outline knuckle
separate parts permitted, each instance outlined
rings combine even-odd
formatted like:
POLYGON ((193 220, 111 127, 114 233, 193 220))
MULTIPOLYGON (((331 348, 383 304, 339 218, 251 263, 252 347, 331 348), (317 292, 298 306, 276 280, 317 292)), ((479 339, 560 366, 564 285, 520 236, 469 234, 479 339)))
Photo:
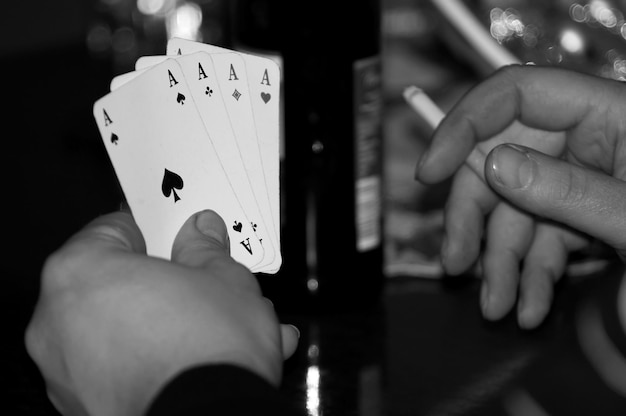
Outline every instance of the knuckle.
POLYGON ((494 77, 500 87, 504 89, 516 89, 522 84, 524 84, 524 80, 527 75, 528 67, 522 65, 516 64, 510 64, 501 67, 496 70, 494 77))
POLYGON ((85 279, 85 274, 91 271, 97 271, 104 265, 103 258, 105 257, 102 251, 94 250, 84 243, 71 242, 49 255, 44 262, 41 271, 41 289, 43 293, 53 292, 70 291, 74 290, 78 287, 79 283, 85 279))
POLYGON ((510 64, 501 67, 496 70, 497 76, 505 78, 509 80, 514 80, 519 78, 520 74, 523 70, 524 66, 517 64, 510 64))
POLYGON ((75 258, 81 258, 74 253, 75 250, 62 249, 51 254, 45 261, 42 268, 41 279, 42 290, 57 290, 67 286, 73 273, 75 266, 75 258))
POLYGON ((587 196, 589 192, 589 182, 586 174, 579 169, 571 167, 562 175, 560 180, 556 181, 556 185, 553 189, 549 196, 551 198, 557 203, 561 204, 564 203, 568 206, 574 208, 585 204, 587 196))

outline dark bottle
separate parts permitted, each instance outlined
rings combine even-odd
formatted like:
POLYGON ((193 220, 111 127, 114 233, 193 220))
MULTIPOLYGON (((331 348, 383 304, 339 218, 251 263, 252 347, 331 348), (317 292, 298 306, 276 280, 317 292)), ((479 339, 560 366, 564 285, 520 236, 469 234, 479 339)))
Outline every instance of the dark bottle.
POLYGON ((380 46, 380 5, 378 0, 345 0, 332 2, 280 0, 238 0, 232 5, 232 48, 275 58, 281 62, 283 127, 281 153, 281 240, 283 264, 277 275, 258 275, 264 293, 274 301, 277 310, 308 312, 346 310, 375 306, 383 287, 382 126, 381 118, 382 106, 380 46))

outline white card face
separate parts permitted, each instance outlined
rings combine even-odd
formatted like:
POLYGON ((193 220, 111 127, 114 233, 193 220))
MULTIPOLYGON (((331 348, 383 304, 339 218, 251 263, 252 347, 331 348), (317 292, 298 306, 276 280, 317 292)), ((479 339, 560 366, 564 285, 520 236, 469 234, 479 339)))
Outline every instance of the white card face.
POLYGON ((145 71, 94 103, 94 115, 106 148, 134 217, 145 238, 149 255, 170 259, 173 240, 183 224, 193 213, 206 209, 213 209, 223 218, 228 228, 232 257, 252 270, 263 260, 264 250, 232 189, 205 129, 180 66, 175 60, 169 59, 145 71))
MULTIPOLYGON (((224 96, 223 85, 229 88, 234 87, 218 80, 214 65, 216 59, 223 67, 226 56, 217 57, 204 52, 196 52, 191 54, 172 56, 180 64, 187 79, 206 129, 213 143, 227 175, 248 216, 251 220, 257 235, 261 240, 265 251, 265 259, 256 267, 266 272, 275 272, 281 265, 279 230, 274 223, 274 217, 279 215, 272 211, 267 185, 264 179, 265 173, 260 151, 262 144, 258 142, 253 114, 248 99, 249 94, 245 80, 238 80, 239 76, 245 78, 245 73, 241 75, 236 71, 245 68, 237 54, 227 54, 231 59, 228 64, 229 75, 239 88, 230 90, 228 95, 224 96), (230 67, 230 63, 233 59, 238 68, 230 67)), ((147 56, 139 59, 136 64, 137 71, 142 71, 168 58, 167 56, 147 56)), ((270 172, 278 182, 278 171, 270 172)), ((278 149, 275 149, 275 157, 278 158, 278 149)), ((124 73, 125 81, 130 78, 124 73)))
MULTIPOLYGON (((278 116, 280 109, 280 89, 281 75, 279 65, 271 59, 251 54, 236 52, 244 59, 256 126, 262 151, 262 157, 268 183, 268 189, 273 212, 279 212, 280 208, 279 183, 279 146, 280 124, 278 116)), ((234 52, 228 49, 180 38, 173 38, 168 41, 166 53, 168 56, 189 54, 200 51, 204 51, 212 54, 219 53, 230 53, 234 52)))

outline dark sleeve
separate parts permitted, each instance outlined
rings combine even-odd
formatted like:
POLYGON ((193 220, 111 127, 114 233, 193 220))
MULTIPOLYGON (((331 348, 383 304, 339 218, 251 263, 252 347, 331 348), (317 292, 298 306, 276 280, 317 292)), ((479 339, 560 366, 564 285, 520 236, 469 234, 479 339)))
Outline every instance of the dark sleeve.
POLYGON ((215 416, 226 415, 230 416, 249 415, 274 415, 296 416, 300 415, 279 391, 265 380, 257 375, 245 369, 231 365, 207 365, 193 368, 185 371, 177 376, 162 389, 152 403, 146 415, 151 416, 194 415, 201 415, 205 414, 215 416))

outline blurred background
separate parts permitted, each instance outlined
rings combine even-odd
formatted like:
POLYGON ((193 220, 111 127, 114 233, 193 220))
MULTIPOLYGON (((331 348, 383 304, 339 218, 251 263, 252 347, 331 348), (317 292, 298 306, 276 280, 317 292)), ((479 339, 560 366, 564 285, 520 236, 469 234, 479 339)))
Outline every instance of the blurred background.
MULTIPOLYGON (((230 48, 229 0, 37 0, 3 2, 0 18, 0 60, 3 106, 2 114, 4 169, 5 240, 2 275, 8 282, 2 290, 5 325, 9 342, 3 343, 5 365, 10 383, 8 405, 16 415, 55 414, 47 401, 33 367, 23 352, 22 334, 37 295, 39 272, 46 256, 95 215, 118 209, 121 194, 91 114, 93 102, 108 92, 111 77, 131 70, 138 56, 165 53, 166 40, 174 35, 230 48)), ((496 68, 486 51, 470 43, 458 23, 449 19, 436 4, 447 0, 383 0, 382 29, 384 91, 385 219, 386 246, 385 269, 387 277, 437 278, 442 275, 437 256, 441 235, 442 211, 449 184, 426 188, 412 180, 415 163, 429 138, 428 130, 403 101, 402 90, 413 83, 424 89, 446 112, 469 88, 496 68)), ((619 80, 626 80, 626 1, 590 0, 469 0, 457 2, 468 9, 490 40, 525 63, 557 65, 619 80)))

